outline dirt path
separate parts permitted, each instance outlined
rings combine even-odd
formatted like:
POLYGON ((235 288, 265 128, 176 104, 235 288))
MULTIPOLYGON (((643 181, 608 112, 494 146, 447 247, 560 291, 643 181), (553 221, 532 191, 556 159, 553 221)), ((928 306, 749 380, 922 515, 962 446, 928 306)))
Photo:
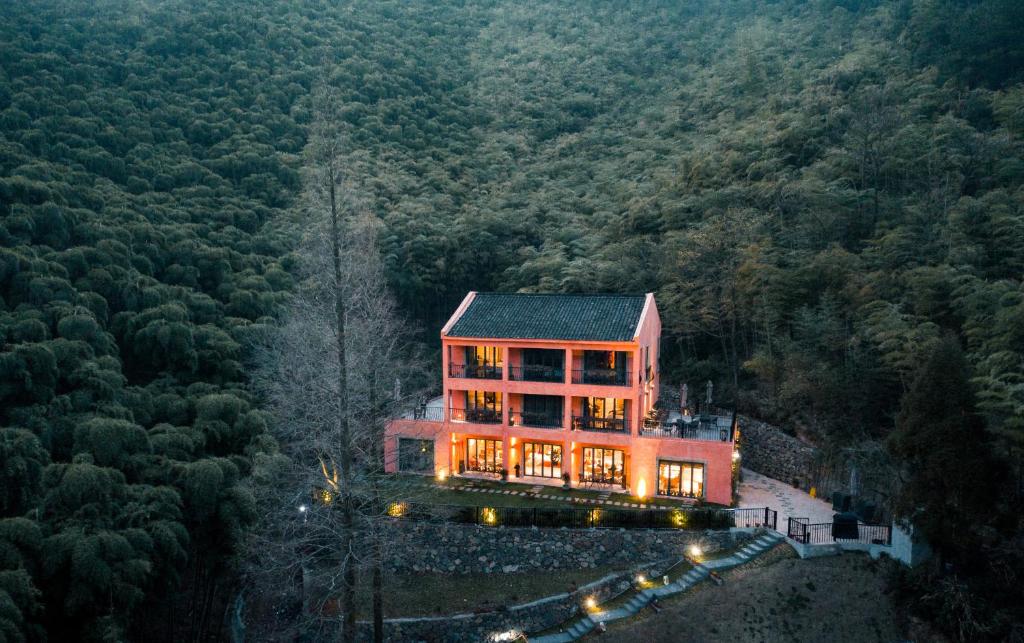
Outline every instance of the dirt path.
MULTIPOLYGON (((645 610, 638 618, 612 624, 599 640, 644 643, 659 641, 729 641, 760 642, 819 641, 859 643, 873 641, 889 643, 902 640, 895 611, 884 592, 884 567, 861 553, 805 560, 796 559, 791 549, 783 545, 749 565, 727 573, 722 586, 704 583, 691 592, 663 603, 661 613, 645 610)), ((594 634, 586 639, 598 640, 594 634)))

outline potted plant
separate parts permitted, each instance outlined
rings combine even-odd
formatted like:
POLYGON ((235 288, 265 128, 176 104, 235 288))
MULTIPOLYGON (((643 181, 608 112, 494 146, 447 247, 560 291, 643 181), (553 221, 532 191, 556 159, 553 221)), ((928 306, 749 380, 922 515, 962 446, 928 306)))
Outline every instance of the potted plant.
POLYGON ((507 468, 503 468, 500 470, 501 480, 503 482, 507 482, 508 480, 508 476, 509 472, 507 468))
POLYGON ((521 471, 519 462, 518 463, 514 465, 515 477, 517 478, 521 477, 520 472, 521 471))
POLYGON ((562 476, 563 484, 563 488, 565 489, 569 489, 570 485, 571 477, 569 473, 563 473, 562 476))

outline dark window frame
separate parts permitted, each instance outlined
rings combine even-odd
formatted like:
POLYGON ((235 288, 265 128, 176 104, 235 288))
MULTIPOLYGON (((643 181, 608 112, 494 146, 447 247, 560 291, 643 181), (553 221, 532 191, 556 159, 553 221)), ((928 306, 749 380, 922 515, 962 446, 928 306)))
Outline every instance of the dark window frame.
POLYGON ((656 495, 674 497, 697 499, 704 498, 706 493, 707 471, 706 463, 697 461, 690 461, 659 459, 656 477, 656 495), (682 492, 684 477, 684 472, 687 468, 689 472, 689 485, 692 490, 694 483, 693 473, 699 468, 701 472, 700 489, 698 494, 687 494, 682 492), (678 468, 678 479, 677 488, 673 490, 669 481, 669 489, 664 489, 662 483, 662 466, 670 467, 669 479, 671 479, 671 468, 678 468))
POLYGON ((625 466, 625 451, 608 447, 597 447, 591 446, 582 448, 580 459, 581 475, 581 482, 591 482, 626 485, 625 466), (609 477, 605 471, 604 460, 606 453, 612 453, 612 471, 609 477), (588 452, 590 452, 590 469, 588 470, 586 465, 588 452), (599 469, 601 475, 594 475, 599 469), (600 468, 596 465, 600 462, 600 468))
POLYGON ((465 451, 466 456, 465 461, 465 467, 466 471, 470 471, 490 473, 499 473, 503 467, 503 441, 499 439, 487 438, 475 438, 471 437, 466 439, 465 451), (476 452, 477 466, 471 466, 470 461, 471 446, 476 448, 476 452), (492 450, 489 457, 486 449, 489 442, 492 446, 492 450), (480 445, 483 447, 483 465, 480 465, 481 455, 480 445))
POLYGON ((522 443, 523 475, 535 477, 539 477, 555 479, 561 478, 564 471, 563 445, 559 444, 532 441, 522 443), (536 463, 532 455, 537 453, 536 447, 541 447, 542 459, 545 450, 549 451, 548 464, 541 463, 541 472, 537 474, 536 463), (554 457, 556 450, 558 455, 558 472, 554 473, 554 457), (530 446, 530 458, 527 457, 527 447, 530 446))
POLYGON ((398 470, 401 472, 434 473, 434 457, 435 445, 433 439, 409 438, 399 436, 397 444, 398 448, 398 470), (419 458, 419 462, 410 462, 408 458, 410 454, 409 450, 402 447, 411 443, 418 443, 413 445, 414 455, 419 458))

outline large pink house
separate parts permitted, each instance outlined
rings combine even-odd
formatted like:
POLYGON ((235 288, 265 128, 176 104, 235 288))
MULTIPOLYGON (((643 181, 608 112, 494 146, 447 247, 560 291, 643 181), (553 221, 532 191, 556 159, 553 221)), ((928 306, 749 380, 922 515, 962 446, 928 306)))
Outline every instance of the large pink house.
POLYGON ((630 491, 631 495, 692 498, 725 505, 731 504, 734 432, 725 419, 653 412, 659 389, 660 318, 653 295, 605 295, 486 293, 469 292, 442 330, 443 395, 403 418, 391 421, 385 434, 387 470, 429 473, 439 476, 499 477, 504 469, 510 481, 563 486, 566 475, 572 487, 630 491))

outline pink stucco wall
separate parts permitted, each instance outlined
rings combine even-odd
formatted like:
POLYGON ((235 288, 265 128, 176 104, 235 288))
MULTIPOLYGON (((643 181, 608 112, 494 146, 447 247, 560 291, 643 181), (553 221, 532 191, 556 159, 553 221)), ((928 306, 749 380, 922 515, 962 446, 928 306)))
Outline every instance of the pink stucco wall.
MULTIPOLYGON (((444 402, 444 421, 396 419, 388 426, 385 441, 387 471, 397 471, 397 437, 435 440, 435 473, 442 476, 457 473, 459 460, 464 459, 465 439, 470 437, 502 440, 503 466, 511 472, 522 457, 521 444, 525 441, 561 444, 563 452, 563 471, 569 472, 575 486, 583 447, 606 446, 624 450, 627 482, 632 493, 637 494, 642 485, 648 495, 655 495, 658 460, 697 462, 705 464, 705 501, 726 505, 732 501, 732 442, 645 437, 640 435, 643 418, 656 402, 660 383, 659 359, 661 322, 653 296, 649 293, 633 340, 628 342, 584 342, 533 340, 528 341, 493 338, 452 338, 445 334, 472 299, 474 293, 470 293, 442 331, 442 363, 444 402), (625 351, 628 355, 629 383, 625 386, 573 384, 571 373, 583 350, 625 351), (571 430, 573 411, 579 412, 579 399, 583 397, 608 397, 626 400, 629 417, 629 433, 613 433, 571 430), (565 381, 559 383, 515 381, 509 379, 509 366, 519 365, 518 348, 556 349, 565 351, 565 381), (509 427, 510 400, 517 411, 521 410, 520 396, 524 394, 564 396, 562 428, 509 427), (463 363, 463 346, 501 346, 504 364, 502 378, 497 380, 449 377, 449 361, 463 363), (502 392, 502 416, 499 424, 452 421, 448 408, 462 406, 461 393, 468 390, 502 392), (645 372, 644 351, 649 351, 650 373, 645 372)), ((529 477, 528 482, 548 482, 529 477)))

